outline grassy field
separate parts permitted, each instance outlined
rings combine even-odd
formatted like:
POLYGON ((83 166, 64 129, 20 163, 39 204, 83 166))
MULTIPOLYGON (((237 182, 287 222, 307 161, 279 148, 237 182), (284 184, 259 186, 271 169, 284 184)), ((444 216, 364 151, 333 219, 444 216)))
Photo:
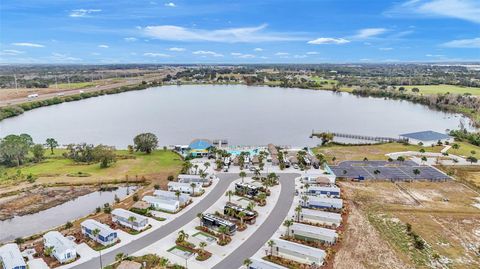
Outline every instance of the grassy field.
MULTIPOLYGON (((163 178, 169 175, 178 173, 182 162, 181 158, 176 154, 170 151, 158 150, 149 155, 137 152, 130 154, 125 150, 117 150, 118 161, 108 168, 100 168, 99 163, 91 164, 79 164, 67 159, 62 156, 62 150, 55 150, 54 155, 51 155, 46 151, 46 159, 40 163, 26 165, 19 168, 6 168, 4 172, 10 175, 20 172, 25 175, 31 174, 38 177, 36 183, 56 183, 60 182, 81 183, 93 183, 105 181, 124 180, 127 175, 132 178, 144 176, 147 178, 163 178), (81 172, 85 176, 75 176, 81 172)), ((5 176, 0 177, 0 182, 5 178, 5 176)))
POLYGON ((473 156, 480 157, 480 147, 464 142, 458 142, 454 142, 460 146, 458 149, 456 149, 450 148, 448 151, 449 154, 452 154, 460 156, 464 156, 469 157, 467 156, 472 156, 472 154, 471 152, 474 151, 477 153, 474 155, 473 156))
POLYGON ((384 154, 395 152, 410 151, 418 151, 423 148, 428 152, 440 152, 443 147, 423 147, 416 145, 406 145, 399 143, 388 143, 384 144, 367 145, 351 146, 333 144, 330 144, 325 146, 317 147, 313 149, 314 153, 321 153, 325 155, 329 163, 332 163, 332 158, 335 157, 336 158, 336 162, 348 160, 362 160, 366 157, 370 160, 385 160, 389 159, 384 154))
MULTIPOLYGON (((409 91, 407 92, 411 92, 411 89, 416 87, 420 89, 420 94, 444 94, 448 92, 451 93, 456 94, 460 94, 469 93, 473 95, 480 96, 480 88, 478 87, 466 87, 450 85, 415 85, 411 86, 402 86, 404 87, 409 91)), ((397 86, 397 88, 399 87, 401 86, 397 86)))
MULTIPOLYGON (((88 82, 79 82, 75 83, 69 83, 71 84, 65 83, 60 83, 58 84, 58 88, 67 89, 79 89, 84 88, 91 87, 96 85, 96 83, 88 82)), ((55 84, 51 84, 53 85, 50 85, 50 88, 55 88, 55 84)))
MULTIPOLYGON (((477 268, 480 264, 480 258, 475 247, 480 237, 477 230, 480 224, 480 218, 479 209, 473 206, 479 196, 478 194, 460 183, 453 181, 441 183, 421 182, 408 183, 366 182, 362 183, 342 182, 341 185, 347 199, 352 201, 368 221, 370 227, 374 227, 381 237, 396 254, 400 261, 415 268, 427 268, 436 263, 435 268, 477 268), (407 223, 411 225, 411 230, 427 243, 424 249, 418 249, 413 246, 413 237, 407 232, 407 223), (437 266, 440 262, 444 266, 437 266)), ((369 229, 368 225, 362 224, 350 223, 360 236, 369 229)), ((352 238, 345 242, 347 247, 362 239, 352 238)), ((383 252, 383 249, 371 249, 372 254, 378 251, 383 252)), ((342 250, 357 253, 357 249, 342 250)), ((403 268, 407 267, 392 266, 388 268, 403 268)), ((360 264, 365 261, 355 260, 360 264)))

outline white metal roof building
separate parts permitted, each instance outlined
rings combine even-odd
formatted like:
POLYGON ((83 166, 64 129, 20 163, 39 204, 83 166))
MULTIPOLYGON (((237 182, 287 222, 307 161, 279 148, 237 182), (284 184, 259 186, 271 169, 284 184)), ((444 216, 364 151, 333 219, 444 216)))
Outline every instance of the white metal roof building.
POLYGON ((57 231, 51 231, 43 235, 44 248, 52 248, 52 255, 61 263, 65 263, 76 259, 77 255, 76 249, 76 245, 72 241, 68 239, 59 232, 57 231))
POLYGON ((212 180, 211 177, 202 178, 200 175, 193 175, 185 174, 181 174, 176 178, 178 178, 178 182, 183 183, 199 183, 205 186, 210 184, 212 180))
POLYGON ((186 204, 190 201, 191 201, 191 197, 188 194, 182 193, 181 192, 179 197, 177 197, 175 192, 168 191, 162 190, 155 190, 154 192, 154 196, 156 196, 162 199, 177 200, 179 201, 181 206, 185 205, 186 204))
POLYGON ((331 197, 335 197, 339 198, 341 193, 340 188, 339 188, 336 186, 310 186, 308 189, 308 190, 307 194, 312 195, 322 195, 331 197))
POLYGON ((252 262, 248 268, 249 269, 285 269, 285 267, 279 265, 266 261, 260 259, 252 258, 251 261, 252 262))
POLYGON ((319 224, 333 225, 338 226, 341 224, 342 218, 341 214, 316 210, 314 210, 305 208, 301 210, 300 216, 300 220, 319 224))
POLYGON ((304 200, 300 200, 300 203, 302 207, 312 208, 327 209, 341 209, 343 206, 343 200, 341 199, 324 197, 314 196, 307 196, 308 198, 306 202, 304 200))
POLYGON ((162 198, 158 197, 150 196, 144 196, 142 200, 150 204, 150 206, 151 206, 157 210, 160 210, 170 212, 177 212, 180 208, 180 203, 178 200, 162 198))
POLYGON ((323 264, 326 254, 323 250, 292 242, 280 239, 271 239, 274 243, 273 250, 273 254, 284 258, 293 260, 302 263, 310 265, 314 264, 319 266, 323 264))
POLYGON ((202 184, 196 183, 193 184, 197 185, 193 188, 191 187, 191 183, 171 182, 169 182, 167 186, 169 191, 176 192, 174 191, 179 191, 183 193, 186 193, 191 195, 194 194, 198 194, 202 192, 203 188, 202 189, 202 184))
POLYGON ((121 225, 131 228, 135 230, 140 231, 146 228, 148 224, 148 218, 144 216, 135 213, 124 209, 119 208, 115 209, 111 212, 112 217, 112 221, 113 221, 120 224, 121 225), (129 220, 133 217, 133 221, 129 220))
POLYGON ((114 243, 118 240, 118 236, 116 231, 112 229, 108 226, 95 220, 91 219, 87 219, 81 223, 81 229, 83 234, 88 237, 103 245, 109 245, 114 243), (97 228, 99 230, 99 234, 95 237, 94 232, 97 228))
POLYGON ((335 230, 309 225, 298 223, 294 223, 290 228, 291 235, 298 239, 309 241, 318 241, 333 244, 337 241, 338 235, 335 230))
POLYGON ((0 263, 3 267, 5 269, 24 269, 28 268, 24 260, 17 244, 9 243, 11 244, 7 244, 0 247, 0 263))

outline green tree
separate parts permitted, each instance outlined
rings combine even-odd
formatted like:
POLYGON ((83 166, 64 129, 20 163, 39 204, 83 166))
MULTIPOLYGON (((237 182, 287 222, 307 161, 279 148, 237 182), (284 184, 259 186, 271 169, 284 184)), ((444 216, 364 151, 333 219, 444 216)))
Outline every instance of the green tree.
POLYGON ((39 162, 44 159, 44 155, 45 151, 44 146, 41 144, 34 144, 36 145, 32 146, 31 151, 33 155, 35 162, 39 162))
POLYGON ((52 246, 46 246, 44 249, 44 253, 45 255, 50 257, 53 253, 54 249, 54 247, 52 246))
POLYGON ((228 190, 225 194, 226 198, 227 196, 230 203, 231 202, 231 198, 234 194, 235 193, 231 190, 228 190))
POLYGON ((269 240, 267 244, 268 246, 269 248, 270 246, 270 256, 273 256, 273 251, 275 244, 276 243, 272 240, 269 240))
POLYGON ((193 181, 190 185, 190 186, 192 189, 192 196, 195 196, 195 189, 196 185, 193 181))
POLYGON ((100 166, 101 168, 105 168, 109 167, 112 163, 116 162, 116 159, 115 148, 113 147, 102 145, 97 145, 93 150, 93 156, 94 160, 100 162, 100 166))
POLYGON ((131 224, 131 228, 134 229, 134 224, 136 220, 136 217, 134 216, 130 216, 129 215, 128 220, 131 224))
POLYGON ((151 133, 141 133, 134 138, 134 146, 136 151, 145 152, 143 153, 149 154, 156 148, 158 147, 158 140, 155 134, 151 133))
POLYGON ((283 224, 283 227, 284 225, 287 229, 287 231, 286 236, 289 237, 290 235, 290 228, 293 224, 294 223, 293 220, 285 220, 283 224))
POLYGON ((244 264, 247 269, 248 269, 252 263, 252 260, 251 260, 247 258, 247 260, 246 258, 243 262, 243 266, 244 264))
POLYGON ((54 153, 54 149, 59 146, 59 143, 53 138, 47 138, 46 141, 46 146, 48 146, 50 148, 52 156, 54 153))
POLYGON ((25 137, 14 135, 9 135, 0 140, 0 162, 8 166, 19 166, 24 163, 30 147, 30 140, 25 137))
POLYGON ((242 170, 239 174, 240 178, 241 176, 242 182, 243 183, 244 182, 244 178, 248 175, 243 171, 242 170))

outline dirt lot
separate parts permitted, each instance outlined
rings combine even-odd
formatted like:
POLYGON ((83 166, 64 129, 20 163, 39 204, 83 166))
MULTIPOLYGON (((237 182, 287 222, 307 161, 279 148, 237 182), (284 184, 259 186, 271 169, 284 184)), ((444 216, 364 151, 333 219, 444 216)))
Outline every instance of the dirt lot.
POLYGON ((54 187, 48 188, 44 187, 40 187, 26 191, 16 195, 0 198, 0 220, 12 218, 16 215, 23 215, 30 214, 56 206, 70 200, 90 193, 98 189, 92 186, 84 186, 80 187, 54 187))
POLYGON ((340 182, 351 209, 348 228, 341 248, 335 258, 335 268, 475 268, 480 266, 480 256, 476 253, 480 245, 480 210, 474 206, 480 194, 457 182, 436 183, 424 182, 394 184, 385 182, 368 182, 364 183, 340 182), (419 249, 414 246, 413 234, 417 235, 426 242, 424 248, 419 249), (411 224, 411 233, 407 229, 407 223, 411 224))

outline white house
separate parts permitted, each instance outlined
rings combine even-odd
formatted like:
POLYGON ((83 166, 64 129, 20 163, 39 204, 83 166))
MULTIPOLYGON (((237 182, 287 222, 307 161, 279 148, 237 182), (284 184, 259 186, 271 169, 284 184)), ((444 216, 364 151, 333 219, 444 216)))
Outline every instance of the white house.
POLYGON ((314 264, 320 266, 323 264, 326 253, 321 249, 315 248, 300 244, 280 239, 271 239, 274 243, 273 248, 273 255, 279 256, 288 259, 296 261, 302 263, 310 265, 314 264))
POLYGON ((306 194, 311 195, 316 195, 332 197, 339 198, 341 193, 340 188, 339 188, 336 186, 310 186, 307 191, 306 194))
POLYGON ((189 184, 193 182, 194 183, 202 184, 202 186, 207 186, 211 184, 212 180, 212 176, 203 178, 199 175, 180 174, 177 178, 178 178, 178 182, 183 183, 189 183, 189 184))
POLYGON ((251 263, 247 269, 285 269, 285 267, 263 260, 254 258, 251 258, 251 263))
POLYGON ((427 147, 428 146, 437 145, 439 141, 443 144, 448 143, 453 143, 454 141, 453 137, 450 136, 445 134, 433 131, 429 130, 431 131, 424 131, 412 133, 402 134, 399 137, 408 141, 408 143, 418 145, 420 144, 427 147))
POLYGON ((343 205, 343 200, 341 199, 316 196, 307 196, 306 195, 307 199, 305 202, 302 198, 300 201, 300 205, 303 207, 321 209, 342 209, 343 205))
POLYGON ((298 223, 294 223, 290 228, 290 235, 298 239, 306 241, 310 241, 326 243, 333 244, 337 241, 338 235, 335 230, 309 225, 298 223))
POLYGON ((155 190, 153 195, 162 199, 178 200, 179 201, 181 206, 183 206, 189 203, 192 199, 188 194, 180 193, 181 194, 177 197, 175 192, 168 191, 162 190, 155 190))
POLYGON ((150 196, 144 196, 142 200, 146 202, 152 207, 157 210, 165 211, 169 212, 174 213, 180 210, 180 203, 178 200, 170 199, 166 199, 158 197, 150 196))
POLYGON ((135 213, 124 209, 118 208, 114 209, 111 213, 112 217, 112 221, 124 226, 135 230, 138 231, 144 230, 148 225, 148 218, 144 216, 135 213))
POLYGON ((43 235, 44 249, 51 248, 53 256, 61 263, 66 263, 75 260, 77 256, 76 247, 75 243, 68 239, 59 232, 57 231, 51 231, 43 235))
POLYGON ((4 269, 24 269, 28 268, 24 260, 17 244, 9 243, 11 244, 6 244, 0 247, 0 263, 4 269))
POLYGON ((341 214, 309 209, 306 208, 301 210, 300 216, 300 220, 303 221, 319 224, 331 225, 335 225, 337 227, 341 224, 342 218, 341 214))
POLYGON ((169 182, 167 186, 168 187, 168 191, 174 192, 178 191, 182 193, 186 193, 192 195, 201 194, 203 190, 202 185, 203 184, 195 183, 187 183, 173 182, 169 182), (196 185, 192 188, 191 184, 192 184, 196 185))
POLYGON ((97 221, 92 219, 87 219, 81 223, 81 230, 84 235, 101 244, 105 246, 113 244, 119 240, 117 232, 108 226, 97 221), (96 229, 99 232, 96 236, 95 233, 96 229))

